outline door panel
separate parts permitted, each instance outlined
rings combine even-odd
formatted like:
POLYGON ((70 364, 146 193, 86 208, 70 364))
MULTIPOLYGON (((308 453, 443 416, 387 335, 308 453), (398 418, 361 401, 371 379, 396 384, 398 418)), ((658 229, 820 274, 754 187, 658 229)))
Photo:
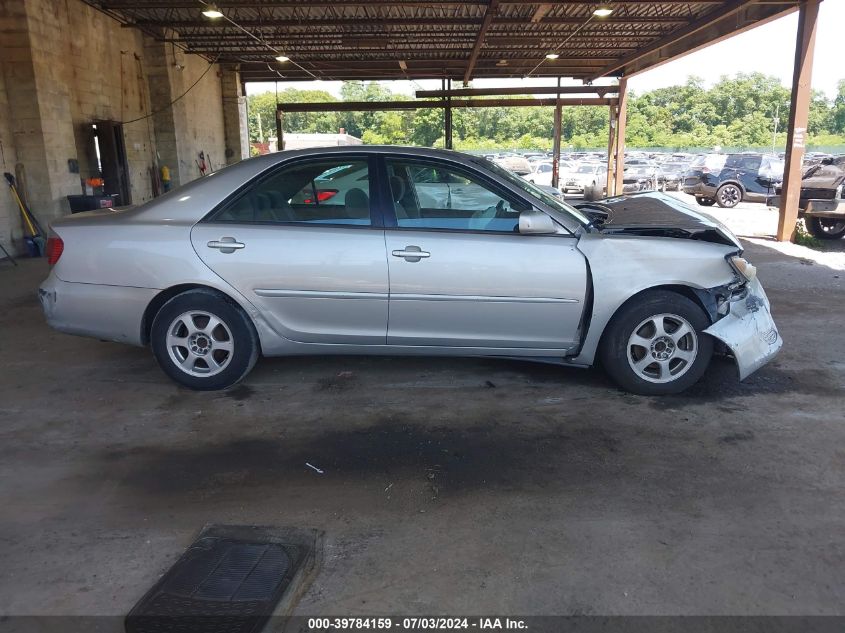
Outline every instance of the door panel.
POLYGON ((379 229, 238 223, 200 223, 192 229, 192 244, 202 260, 216 273, 239 291, 261 310, 277 333, 293 341, 325 343, 385 344, 388 310, 388 276, 383 231, 379 229), (243 248, 225 248, 225 243, 233 240, 243 248), (224 247, 209 247, 209 242, 222 242, 224 247))
POLYGON ((500 233, 398 230, 386 230, 385 237, 390 278, 390 312, 387 343, 398 345, 429 345, 534 348, 569 348, 576 341, 586 293, 587 274, 584 257, 575 248, 575 239, 563 236, 543 236, 500 233))

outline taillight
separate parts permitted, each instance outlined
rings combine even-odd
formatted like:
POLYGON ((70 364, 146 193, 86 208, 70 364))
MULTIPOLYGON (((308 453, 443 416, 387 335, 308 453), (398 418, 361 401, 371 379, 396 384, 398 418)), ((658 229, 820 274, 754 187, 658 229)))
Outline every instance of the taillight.
POLYGON ((55 265, 58 261, 62 254, 64 246, 63 241, 60 237, 54 236, 48 238, 46 246, 46 253, 49 265, 55 265))

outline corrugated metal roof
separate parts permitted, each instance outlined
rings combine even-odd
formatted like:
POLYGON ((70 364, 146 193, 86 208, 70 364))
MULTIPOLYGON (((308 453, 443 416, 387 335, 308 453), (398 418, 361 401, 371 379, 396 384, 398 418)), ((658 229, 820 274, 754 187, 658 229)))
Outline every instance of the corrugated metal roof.
POLYGON ((483 77, 572 77, 586 79, 635 73, 796 9, 798 0, 701 0, 693 2, 637 0, 542 2, 519 0, 221 0, 215 4, 226 17, 211 20, 201 14, 204 3, 199 0, 84 0, 128 26, 135 27, 160 40, 170 41, 187 51, 226 63, 240 64, 243 81, 263 80, 449 78, 460 80, 483 77), (592 13, 600 5, 614 10, 603 19, 592 13), (281 53, 292 61, 280 63, 273 58, 281 53), (560 55, 555 61, 544 58, 550 51, 560 55))

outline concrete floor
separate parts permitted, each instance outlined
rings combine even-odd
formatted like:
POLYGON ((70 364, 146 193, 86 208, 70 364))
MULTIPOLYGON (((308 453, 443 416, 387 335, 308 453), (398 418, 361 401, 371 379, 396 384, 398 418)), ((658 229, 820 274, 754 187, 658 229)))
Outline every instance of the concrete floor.
MULTIPOLYGON (((254 524, 315 528, 326 532, 322 568, 295 611, 303 614, 842 614, 845 583, 845 338, 842 333, 845 272, 803 256, 784 255, 758 239, 747 251, 760 270, 786 343, 781 357, 740 385, 729 362, 715 362, 704 381, 683 397, 649 398, 620 393, 600 373, 496 360, 365 358, 264 359, 242 385, 226 393, 193 393, 177 387, 158 370, 149 351, 54 333, 45 326, 33 290, 47 271, 41 260, 0 268, 0 614, 125 614, 207 523, 254 524), (305 466, 306 461, 326 471, 321 475, 305 466)), ((725 214, 742 224, 741 209, 725 214)), ((845 249, 843 241, 831 247, 836 257, 845 249)))

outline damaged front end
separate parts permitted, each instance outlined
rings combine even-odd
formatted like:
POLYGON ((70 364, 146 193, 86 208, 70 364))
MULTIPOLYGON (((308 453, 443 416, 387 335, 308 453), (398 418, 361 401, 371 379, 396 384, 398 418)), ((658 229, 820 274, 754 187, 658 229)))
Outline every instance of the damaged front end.
POLYGON ((756 271, 749 264, 747 269, 738 270, 733 260, 746 261, 734 256, 728 260, 737 272, 737 283, 706 291, 712 318, 716 321, 703 331, 721 341, 735 358, 740 380, 743 380, 771 360, 784 344, 771 315, 769 301, 756 275, 756 271))

